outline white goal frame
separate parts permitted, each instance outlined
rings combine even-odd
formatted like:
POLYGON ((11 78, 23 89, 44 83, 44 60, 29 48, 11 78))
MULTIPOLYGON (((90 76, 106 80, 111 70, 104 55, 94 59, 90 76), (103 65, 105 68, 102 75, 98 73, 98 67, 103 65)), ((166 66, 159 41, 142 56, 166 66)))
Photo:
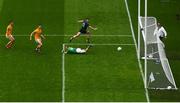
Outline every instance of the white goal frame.
MULTIPOLYGON (((148 88, 148 82, 147 78, 148 80, 147 73, 147 60, 151 59, 149 57, 148 59, 147 50, 147 44, 148 46, 147 37, 147 28, 154 25, 157 25, 157 21, 155 17, 148 17, 148 9, 147 11, 148 6, 148 2, 147 0, 143 0, 145 1, 144 8, 145 6, 144 11, 144 24, 145 28, 144 26, 142 33, 144 34, 143 37, 144 41, 143 39, 144 43, 144 59, 143 57, 144 61, 144 84, 146 89, 151 89, 153 88, 148 88), (148 18, 154 18, 155 20, 155 24, 149 25, 147 25, 147 22, 148 18)), ((140 61, 141 57, 140 55, 141 53, 141 30, 142 24, 140 24, 141 20, 140 22, 141 14, 141 0, 138 0, 138 15, 137 19, 138 23, 138 43, 137 41, 138 45, 138 58, 140 61)), ((175 87, 176 88, 171 88, 174 89, 179 89, 176 86, 176 84, 174 80, 174 79, 171 69, 169 70, 171 75, 173 78, 172 82, 173 81, 174 83, 173 83, 175 87)), ((157 37, 157 42, 158 42, 162 42, 158 39, 160 37, 157 37)), ((167 88, 157 88, 160 89, 169 89, 167 88)), ((158 43, 158 49, 160 44, 158 43)), ((164 45, 165 44, 161 43, 162 44, 164 45)), ((153 57, 152 59, 154 59, 153 57)), ((168 64, 169 66, 169 63, 168 64)))

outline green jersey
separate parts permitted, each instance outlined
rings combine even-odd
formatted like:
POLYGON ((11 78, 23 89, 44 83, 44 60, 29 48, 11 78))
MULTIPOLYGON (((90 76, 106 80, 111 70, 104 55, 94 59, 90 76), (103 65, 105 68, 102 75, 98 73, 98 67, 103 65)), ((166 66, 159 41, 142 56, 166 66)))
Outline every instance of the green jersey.
POLYGON ((76 48, 70 47, 68 47, 67 53, 77 53, 76 48))

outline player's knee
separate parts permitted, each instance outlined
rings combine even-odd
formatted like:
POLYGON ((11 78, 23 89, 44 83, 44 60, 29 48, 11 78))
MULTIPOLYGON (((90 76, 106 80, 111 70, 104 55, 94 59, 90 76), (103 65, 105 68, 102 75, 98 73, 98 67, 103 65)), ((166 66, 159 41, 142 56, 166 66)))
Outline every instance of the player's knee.
POLYGON ((41 46, 42 46, 42 43, 38 44, 41 46))
POLYGON ((87 33, 87 34, 91 34, 88 30, 87 33))
POLYGON ((76 37, 80 36, 79 32, 76 36, 76 37))
POLYGON ((14 37, 12 40, 11 38, 11 42, 15 42, 15 41, 14 37))

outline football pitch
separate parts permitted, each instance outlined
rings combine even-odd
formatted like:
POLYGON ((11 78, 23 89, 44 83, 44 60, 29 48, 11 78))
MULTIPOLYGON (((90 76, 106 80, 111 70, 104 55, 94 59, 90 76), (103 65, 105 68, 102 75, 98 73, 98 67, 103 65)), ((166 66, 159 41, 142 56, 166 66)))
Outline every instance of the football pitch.
MULTIPOLYGON (((139 67, 139 63, 137 57, 135 37, 132 33, 131 22, 129 17, 127 8, 130 6, 130 14, 135 3, 130 0, 129 1, 127 6, 125 0, 115 0, 111 1, 107 0, 30 0, 26 1, 22 0, 0 0, 0 81, 0 102, 138 102, 157 101, 178 101, 179 91, 163 91, 163 93, 159 91, 153 91, 144 89, 144 85, 142 73, 142 68, 139 67), (81 36, 69 43, 69 38, 79 30, 81 26, 77 21, 77 20, 86 18, 87 16, 90 20, 90 24, 98 28, 98 31, 89 31, 92 33, 91 42, 92 46, 86 54, 66 54, 62 53, 63 48, 65 45, 75 47, 86 48, 86 36, 81 36), (40 24, 42 25, 46 38, 43 42, 42 53, 36 53, 34 50, 36 46, 35 42, 29 40, 29 34, 40 24), (14 29, 13 33, 16 41, 14 47, 10 49, 6 49, 5 46, 8 41, 5 37, 6 28, 10 20, 14 20, 14 29), (168 93, 175 95, 174 100, 170 99, 171 97, 168 93), (123 49, 120 51, 116 50, 119 46, 123 49), (161 97, 165 95, 166 99, 165 100, 161 97)), ((133 16, 136 15, 132 13, 132 21, 135 25, 133 16)), ((175 79, 178 79, 178 75, 176 72, 175 79)), ((172 64, 176 64, 176 62, 172 61, 172 64)))

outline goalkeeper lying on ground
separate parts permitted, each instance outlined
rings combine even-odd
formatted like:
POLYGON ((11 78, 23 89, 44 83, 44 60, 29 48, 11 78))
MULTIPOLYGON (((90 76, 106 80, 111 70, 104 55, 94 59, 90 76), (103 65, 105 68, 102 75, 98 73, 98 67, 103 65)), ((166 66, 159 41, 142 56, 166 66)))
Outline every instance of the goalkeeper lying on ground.
POLYGON ((88 47, 84 49, 80 48, 77 48, 69 47, 65 45, 64 48, 63 53, 68 54, 66 53, 71 54, 84 54, 88 51, 91 46, 89 45, 90 46, 86 46, 88 47))

